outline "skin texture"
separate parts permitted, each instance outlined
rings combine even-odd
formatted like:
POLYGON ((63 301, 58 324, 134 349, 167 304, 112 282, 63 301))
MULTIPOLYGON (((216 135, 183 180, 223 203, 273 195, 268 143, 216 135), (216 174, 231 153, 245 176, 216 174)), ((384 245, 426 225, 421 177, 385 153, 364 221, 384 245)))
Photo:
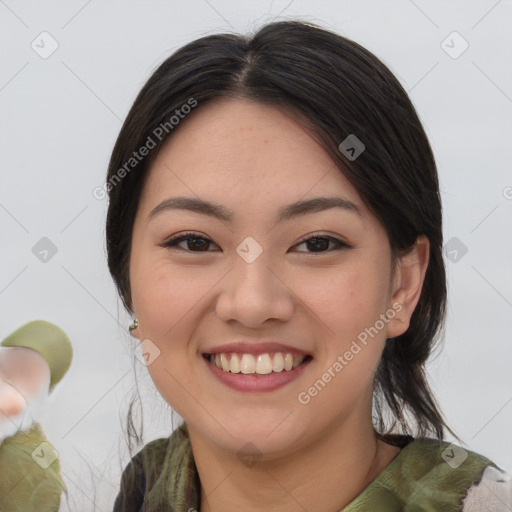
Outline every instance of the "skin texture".
POLYGON ((5 421, 8 417, 16 416, 22 412, 26 405, 26 401, 20 392, 10 384, 3 380, 0 380, 0 422, 5 421))
POLYGON ((134 226, 130 262, 130 280, 134 312, 140 326, 131 333, 141 341, 149 339, 161 351, 147 368, 163 398, 186 420, 202 486, 201 511, 262 510, 339 510, 359 494, 394 458, 400 450, 376 439, 371 418, 373 379, 386 339, 404 333, 419 298, 428 261, 428 240, 421 236, 411 252, 392 265, 389 243, 385 230, 364 205, 358 193, 306 130, 277 108, 242 100, 217 100, 190 114, 158 155, 146 180, 134 226), (251 342, 272 340, 305 350, 314 358, 298 378, 279 389, 265 393, 245 393, 228 388, 211 375, 201 355, 213 347, 231 342, 239 337, 251 342), (402 308, 306 406, 298 401, 298 394, 309 389, 365 329, 373 325, 395 303, 402 308), (235 212, 233 224, 181 209, 161 212, 148 221, 149 212, 167 198, 185 195, 219 203, 235 212), (363 216, 335 208, 276 223, 277 210, 292 202, 322 196, 347 198, 359 207, 363 216), (264 250, 250 265, 236 253, 237 246, 250 235, 264 250), (179 243, 182 250, 161 245, 172 236, 189 230, 214 242, 179 243), (334 250, 334 243, 319 248, 300 240, 314 235, 335 237, 353 247, 334 250), (246 442, 257 447, 257 461, 252 466, 241 458, 246 442), (195 249, 203 243, 208 248, 202 251, 195 249))
POLYGON ((14 432, 15 426, 10 419, 19 416, 26 408, 29 401, 44 391, 48 391, 50 380, 50 369, 44 357, 38 352, 30 348, 20 347, 1 347, 0 352, 0 439, 6 435, 14 432))

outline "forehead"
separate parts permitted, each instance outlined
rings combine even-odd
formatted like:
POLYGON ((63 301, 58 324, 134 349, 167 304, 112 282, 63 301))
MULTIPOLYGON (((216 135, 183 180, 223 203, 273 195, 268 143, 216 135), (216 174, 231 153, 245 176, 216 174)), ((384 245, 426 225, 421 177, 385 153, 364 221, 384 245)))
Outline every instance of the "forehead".
POLYGON ((338 195, 353 201, 364 213, 366 209, 357 192, 326 152, 316 141, 308 130, 296 119, 274 106, 245 100, 222 99, 200 106, 186 118, 165 144, 151 166, 142 197, 142 204, 146 203, 147 209, 170 196, 184 195, 219 200, 235 208, 266 206, 289 203, 300 199, 324 195, 338 195))

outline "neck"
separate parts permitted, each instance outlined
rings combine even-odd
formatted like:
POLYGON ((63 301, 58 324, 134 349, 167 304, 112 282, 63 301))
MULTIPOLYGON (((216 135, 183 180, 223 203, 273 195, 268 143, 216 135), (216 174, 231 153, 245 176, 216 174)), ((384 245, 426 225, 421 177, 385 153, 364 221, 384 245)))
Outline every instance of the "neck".
POLYGON ((228 512, 244 510, 261 511, 291 511, 316 510, 339 511, 349 503, 369 485, 401 450, 377 439, 370 420, 358 421, 348 418, 340 425, 333 426, 329 431, 321 432, 313 442, 298 451, 288 451, 285 456, 269 459, 264 456, 251 467, 246 466, 233 454, 219 449, 188 426, 195 461, 201 483, 201 512, 228 512))

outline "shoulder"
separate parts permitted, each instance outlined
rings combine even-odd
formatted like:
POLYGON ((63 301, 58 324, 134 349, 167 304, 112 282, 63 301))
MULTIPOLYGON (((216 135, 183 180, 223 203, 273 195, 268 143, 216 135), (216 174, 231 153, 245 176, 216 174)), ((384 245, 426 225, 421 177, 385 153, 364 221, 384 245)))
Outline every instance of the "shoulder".
POLYGON ((179 426, 169 437, 163 438, 159 438, 147 443, 136 455, 132 457, 122 473, 119 493, 116 498, 113 511, 116 512, 131 512, 139 511, 147 497, 151 492, 161 475, 167 472, 167 462, 176 448, 176 441, 179 440, 182 429, 179 426))
POLYGON ((414 440, 406 447, 403 460, 403 471, 409 473, 434 494, 431 499, 436 500, 443 496, 447 500, 462 506, 461 510, 465 512, 473 512, 487 510, 506 511, 510 510, 512 485, 511 476, 486 457, 480 454, 462 447, 458 444, 426 438, 414 440))
POLYGON ((161 465, 162 454, 165 450, 170 438, 159 438, 148 443, 129 461, 122 474, 119 492, 116 498, 113 510, 115 512, 131 512, 139 511, 142 506, 146 492, 148 482, 147 473, 157 471, 161 465))
POLYGON ((367 496, 371 496, 376 502, 385 499, 396 506, 415 506, 414 510, 462 510, 462 505, 471 488, 480 482, 485 469, 489 467, 497 469, 496 465, 484 456, 453 443, 429 438, 418 438, 407 443, 389 465, 379 476, 368 491, 367 496))
POLYGON ((427 480, 434 479, 439 480, 441 485, 463 488, 465 486, 469 487, 479 481, 485 468, 489 466, 498 467, 486 457, 463 447, 455 443, 428 438, 419 438, 412 441, 402 450, 400 464, 403 471, 409 473, 418 479, 427 480))
POLYGON ((485 510, 492 510, 498 512, 503 512, 512 510, 512 473, 506 471, 500 468, 489 466, 484 470, 480 483, 471 486, 463 503, 463 512, 479 512, 485 510))

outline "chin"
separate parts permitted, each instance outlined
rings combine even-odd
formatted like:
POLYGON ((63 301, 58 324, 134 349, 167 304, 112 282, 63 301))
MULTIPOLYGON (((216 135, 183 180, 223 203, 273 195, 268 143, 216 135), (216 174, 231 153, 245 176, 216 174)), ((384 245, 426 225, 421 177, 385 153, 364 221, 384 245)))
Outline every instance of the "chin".
POLYGON ((225 451, 234 453, 239 458, 256 456, 270 460, 296 451, 301 439, 301 432, 291 423, 286 426, 286 420, 282 422, 284 414, 278 418, 262 422, 262 414, 258 419, 251 416, 243 418, 231 418, 225 425, 221 422, 225 429, 216 422, 208 423, 201 421, 195 426, 188 422, 189 431, 192 430, 205 439, 207 443, 212 444, 225 451))

